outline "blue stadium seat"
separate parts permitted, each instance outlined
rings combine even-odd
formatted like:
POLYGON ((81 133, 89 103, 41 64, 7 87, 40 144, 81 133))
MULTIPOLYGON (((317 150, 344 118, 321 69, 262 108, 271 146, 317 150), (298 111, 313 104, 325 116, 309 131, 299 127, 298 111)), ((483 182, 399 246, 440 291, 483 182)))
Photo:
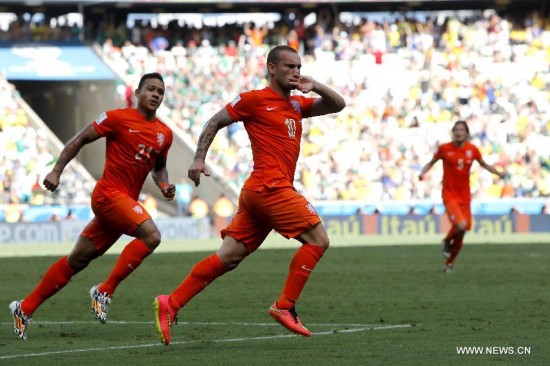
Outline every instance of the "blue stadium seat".
POLYGON ((524 201, 519 201, 515 203, 515 207, 520 213, 532 215, 541 214, 543 208, 545 204, 544 201, 540 200, 526 200, 524 201))
POLYGON ((510 213, 515 204, 510 201, 495 201, 491 202, 472 202, 472 213, 480 215, 504 215, 510 213))
POLYGON ((393 201, 385 201, 379 203, 377 207, 381 214, 388 215, 405 215, 409 213, 411 208, 409 204, 405 202, 393 201))
POLYGON ((93 212, 89 206, 80 206, 78 207, 72 207, 72 212, 77 219, 86 221, 92 219, 94 215, 93 212))
POLYGON ((430 202, 418 202, 413 204, 413 210, 414 214, 419 215, 428 215, 434 206, 434 204, 430 202))
POLYGON ((356 214, 359 208, 359 204, 342 203, 340 202, 336 203, 330 202, 332 203, 321 203, 317 202, 314 206, 319 215, 326 216, 332 216, 343 215, 347 216, 356 214))
POLYGON ((442 215, 446 213, 446 210, 444 204, 440 202, 433 205, 433 213, 437 215, 442 215))
POLYGON ((372 203, 370 204, 365 204, 360 207, 362 214, 369 215, 374 214, 377 208, 377 205, 372 203))
POLYGON ((57 206, 31 206, 23 211, 23 216, 25 221, 30 222, 43 222, 50 221, 50 219, 53 214, 57 215, 61 219, 65 217, 68 211, 67 207, 57 206))

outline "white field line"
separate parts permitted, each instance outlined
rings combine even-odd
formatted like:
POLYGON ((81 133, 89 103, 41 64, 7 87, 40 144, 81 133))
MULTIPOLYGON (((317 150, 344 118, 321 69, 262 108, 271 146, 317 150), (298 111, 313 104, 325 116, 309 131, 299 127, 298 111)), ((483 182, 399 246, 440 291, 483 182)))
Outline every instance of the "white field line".
MULTIPOLYGON (((210 325, 231 326, 271 326, 278 327, 281 325, 276 322, 259 323, 255 322, 192 322, 178 321, 177 325, 205 325, 212 326, 210 325)), ((368 324, 346 323, 308 323, 307 326, 332 327, 375 327, 378 325, 368 324)), ((54 324, 99 324, 98 321, 32 321, 32 325, 41 324, 49 325, 54 324)), ((109 320, 106 324, 154 324, 154 321, 117 321, 109 320)), ((12 325, 14 322, 0 322, 0 325, 12 325)), ((405 325, 409 327, 412 325, 405 325)))
MULTIPOLYGON (((147 343, 149 344, 131 345, 117 346, 98 348, 100 347, 68 350, 63 350, 47 352, 21 354, 0 356, 0 360, 16 359, 67 354, 83 353, 90 352, 134 349, 156 347, 164 347, 164 345, 159 343, 147 343)), ((378 325, 356 324, 309 324, 317 326, 340 326, 351 327, 360 326, 356 328, 348 329, 333 330, 321 332, 313 332, 311 336, 321 336, 348 333, 362 332, 372 330, 384 330, 406 328, 412 328, 413 324, 408 324, 386 325, 382 326, 378 325)), ((296 337, 300 337, 294 334, 282 334, 278 335, 238 338, 230 338, 209 340, 207 341, 215 343, 230 342, 238 342, 260 340, 265 340, 296 337)), ((273 325, 266 323, 218 323, 194 322, 192 323, 181 323, 184 324, 210 325, 233 325, 260 326, 273 325)), ((169 346, 199 343, 205 340, 194 340, 192 341, 181 341, 171 342, 169 346)), ((45 324, 65 324, 70 323, 75 324, 90 323, 88 322, 35 322, 45 324)), ((152 324, 152 322, 111 322, 109 323, 130 324, 152 324)), ((13 324, 11 323, 0 323, 3 324, 13 324)))

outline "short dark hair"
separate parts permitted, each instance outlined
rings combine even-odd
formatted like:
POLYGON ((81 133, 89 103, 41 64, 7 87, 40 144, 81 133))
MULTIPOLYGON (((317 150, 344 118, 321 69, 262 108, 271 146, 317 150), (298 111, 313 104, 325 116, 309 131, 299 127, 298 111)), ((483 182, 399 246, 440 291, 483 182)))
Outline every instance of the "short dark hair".
POLYGON ((294 49, 290 47, 285 45, 280 45, 282 46, 277 46, 272 49, 268 54, 267 59, 267 63, 277 64, 280 58, 280 54, 283 52, 287 52, 296 53, 298 52, 294 49))
POLYGON ((462 124, 464 127, 467 133, 470 134, 469 128, 466 122, 467 121, 461 120, 458 121, 457 120, 453 126, 452 131, 454 131, 455 127, 460 124, 462 124))
POLYGON ((164 83, 164 81, 160 73, 156 72, 151 72, 153 73, 149 73, 145 74, 142 76, 138 85, 138 90, 140 90, 147 79, 157 79, 164 83))

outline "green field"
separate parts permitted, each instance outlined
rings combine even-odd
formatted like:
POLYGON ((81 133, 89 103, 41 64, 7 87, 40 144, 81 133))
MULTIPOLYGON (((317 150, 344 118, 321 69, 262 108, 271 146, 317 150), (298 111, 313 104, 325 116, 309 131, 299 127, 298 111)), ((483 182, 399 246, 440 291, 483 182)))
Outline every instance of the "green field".
MULTIPOLYGON (((362 239, 344 241, 355 245, 348 247, 335 246, 328 251, 307 285, 297 308, 303 322, 314 333, 310 339, 294 336, 268 318, 267 309, 278 296, 294 249, 279 249, 278 245, 259 251, 244 261, 238 269, 217 280, 204 292, 190 302, 179 314, 179 323, 172 328, 172 344, 167 347, 160 344, 154 327, 152 301, 157 294, 171 292, 195 262, 208 254, 215 241, 193 244, 204 251, 158 252, 148 258, 140 268, 120 286, 112 301, 107 324, 95 323, 89 310, 88 288, 104 279, 116 260, 116 255, 107 255, 95 261, 37 311, 29 328, 27 341, 20 341, 12 334, 8 303, 28 293, 57 256, 30 256, 8 257, 6 253, 21 255, 37 250, 37 246, 27 246, 23 252, 2 250, 4 257, 0 259, 2 286, 0 293, 0 364, 21 365, 118 365, 126 363, 136 365, 484 365, 547 365, 550 359, 550 292, 547 285, 550 254, 546 239, 533 239, 532 243, 500 245, 466 243, 453 275, 441 273, 442 258, 435 238, 429 238, 426 245, 369 245, 362 239), (456 347, 491 347, 492 355, 459 355, 456 347), (513 351, 517 354, 501 354, 513 351)), ((64 244, 50 248, 52 253, 65 248, 64 244)), ((292 242, 285 242, 286 248, 296 248, 292 242)), ((397 243, 393 244, 413 244, 407 240, 397 243)))

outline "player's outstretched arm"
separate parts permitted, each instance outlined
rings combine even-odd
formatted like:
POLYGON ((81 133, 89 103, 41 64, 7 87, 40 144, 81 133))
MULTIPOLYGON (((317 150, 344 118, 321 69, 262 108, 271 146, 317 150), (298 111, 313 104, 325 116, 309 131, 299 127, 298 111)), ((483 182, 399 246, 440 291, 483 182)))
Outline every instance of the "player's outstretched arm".
POLYGON ((497 170, 494 166, 487 164, 482 158, 478 160, 478 162, 480 165, 481 166, 488 171, 498 176, 502 179, 504 179, 506 175, 506 172, 497 170))
POLYGON ((100 136, 95 129, 92 124, 90 124, 78 133, 67 142, 51 172, 47 174, 43 182, 45 188, 52 192, 56 190, 59 185, 60 177, 66 165, 76 156, 83 146, 97 140, 100 136))
POLYGON ((234 122, 225 108, 223 108, 207 121, 202 131, 198 141, 196 150, 193 161, 188 170, 188 177, 194 182, 196 187, 200 185, 200 174, 202 173, 206 176, 211 176, 205 164, 206 154, 218 131, 223 128, 234 122))
POLYGON ((434 157, 422 168, 420 173, 419 176, 419 180, 423 180, 423 179, 425 175, 433 166, 438 159, 437 159, 434 157))

